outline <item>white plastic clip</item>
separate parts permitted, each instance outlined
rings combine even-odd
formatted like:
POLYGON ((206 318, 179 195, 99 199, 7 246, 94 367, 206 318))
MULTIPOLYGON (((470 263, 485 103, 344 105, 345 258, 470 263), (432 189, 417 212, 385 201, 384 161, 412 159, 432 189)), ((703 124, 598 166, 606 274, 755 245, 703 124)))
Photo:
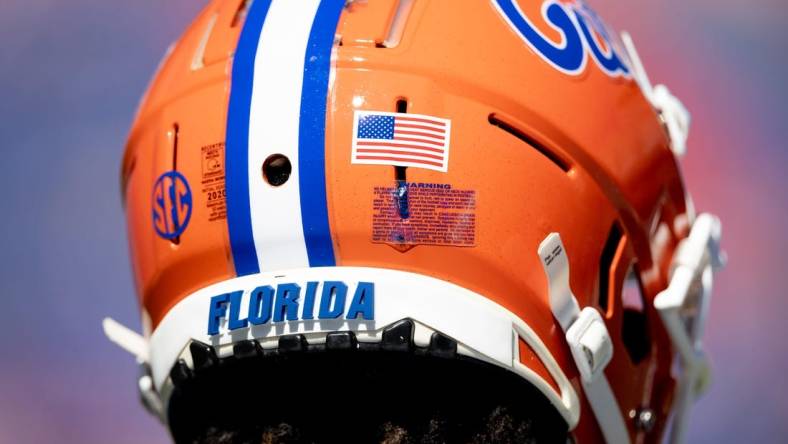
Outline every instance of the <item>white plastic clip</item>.
POLYGON ((149 356, 149 348, 146 339, 141 335, 123 325, 111 318, 108 317, 103 320, 102 324, 104 332, 109 340, 134 356, 143 369, 143 373, 138 380, 138 388, 142 402, 146 409, 161 420, 164 421, 165 417, 163 404, 160 396, 155 389, 148 364, 149 356))
POLYGON ((102 326, 105 334, 109 340, 117 345, 124 350, 136 357, 138 363, 144 363, 148 361, 148 345, 146 340, 139 334, 111 318, 107 317, 102 321, 102 326))
POLYGON ((593 307, 586 307, 581 312, 577 300, 571 290, 569 280, 569 262, 565 248, 558 233, 551 233, 539 246, 538 253, 548 280, 549 298, 552 312, 564 331, 575 363, 578 368, 586 397, 590 404, 606 442, 626 444, 630 442, 623 416, 604 372, 613 355, 612 340, 601 316, 593 307))
POLYGON ((594 383, 600 376, 604 376, 604 370, 611 360, 613 355, 613 348, 610 336, 602 318, 598 311, 590 307, 586 307, 580 313, 577 319, 566 332, 566 337, 575 361, 579 368, 582 380, 587 383, 594 383))
POLYGON ((691 118, 690 113, 680 100, 670 92, 666 86, 662 85, 652 86, 632 39, 628 32, 622 32, 622 38, 631 66, 634 78, 645 96, 656 110, 660 113, 667 129, 671 144, 671 148, 676 156, 682 157, 686 154, 691 118))
POLYGON ((701 214, 694 223, 689 236, 679 244, 673 259, 671 277, 668 287, 656 296, 654 304, 680 357, 682 370, 678 381, 677 392, 674 400, 676 408, 671 435, 671 442, 675 444, 684 442, 690 408, 695 399, 705 391, 710 381, 711 375, 706 355, 703 349, 702 339, 711 299, 713 271, 725 265, 726 258, 720 247, 721 233, 721 224, 718 218, 709 214, 701 214))

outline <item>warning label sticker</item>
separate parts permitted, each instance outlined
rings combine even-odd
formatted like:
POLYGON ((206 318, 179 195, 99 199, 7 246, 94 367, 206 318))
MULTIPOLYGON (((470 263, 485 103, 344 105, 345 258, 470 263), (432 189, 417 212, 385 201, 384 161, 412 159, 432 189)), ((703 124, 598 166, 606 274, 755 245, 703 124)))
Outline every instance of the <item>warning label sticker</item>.
POLYGON ((372 242, 402 245, 437 245, 471 247, 476 244, 476 191, 455 189, 449 184, 409 183, 405 186, 375 187, 373 201, 372 242))
POLYGON ((206 197, 207 207, 209 211, 209 220, 213 221, 226 219, 226 199, 224 157, 225 147, 224 143, 218 143, 202 147, 202 187, 201 191, 206 197))

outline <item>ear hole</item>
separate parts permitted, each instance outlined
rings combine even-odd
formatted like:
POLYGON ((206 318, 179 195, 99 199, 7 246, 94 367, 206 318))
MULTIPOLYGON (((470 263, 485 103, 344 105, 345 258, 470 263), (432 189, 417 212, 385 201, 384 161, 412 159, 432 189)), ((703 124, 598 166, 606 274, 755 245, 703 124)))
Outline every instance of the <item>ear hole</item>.
POLYGON ((267 158, 264 162, 262 169, 263 176, 267 183, 275 187, 281 186, 287 182, 292 172, 292 167, 291 163, 287 157, 281 154, 273 154, 267 158))

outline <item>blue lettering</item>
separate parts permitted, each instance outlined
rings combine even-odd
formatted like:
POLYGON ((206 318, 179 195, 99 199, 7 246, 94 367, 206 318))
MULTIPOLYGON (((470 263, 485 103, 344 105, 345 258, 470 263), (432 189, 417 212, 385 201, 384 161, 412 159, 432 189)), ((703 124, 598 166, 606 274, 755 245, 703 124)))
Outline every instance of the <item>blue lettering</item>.
POLYGON ((361 314, 363 319, 370 320, 374 320, 374 283, 366 282, 360 282, 352 299, 346 318, 349 319, 357 319, 358 315, 361 314))
POLYGON ((285 320, 285 315, 288 321, 293 321, 298 320, 298 301, 300 297, 300 286, 293 283, 279 285, 277 289, 275 307, 274 311, 273 322, 281 322, 285 320))
POLYGON ((597 64, 609 75, 615 75, 619 73, 629 74, 629 69, 620 59, 611 43, 612 41, 600 19, 593 10, 583 4, 580 9, 576 9, 576 15, 579 26, 597 64), (591 34, 586 17, 590 19, 595 31, 603 38, 608 48, 609 55, 604 54, 597 41, 591 34))
POLYGON ((241 300, 243 295, 243 291, 237 291, 230 294, 230 314, 229 318, 228 327, 231 330, 247 327, 248 323, 247 319, 240 319, 240 310, 241 300))
POLYGON ((215 335, 219 333, 220 319, 225 315, 227 308, 226 304, 229 300, 230 294, 222 294, 211 298, 209 312, 208 335, 215 335))
POLYGON ((270 320, 273 306, 274 290, 271 286, 261 286, 252 291, 250 298, 248 320, 253 325, 262 325, 270 320))
POLYGON ((219 334, 223 318, 227 318, 227 330, 232 331, 247 327, 261 325, 271 322, 276 323, 288 321, 313 320, 316 316, 320 319, 337 319, 344 316, 349 320, 357 319, 374 320, 375 312, 375 290, 373 282, 358 282, 346 312, 349 287, 346 283, 339 281, 327 281, 322 284, 322 291, 320 295, 319 307, 315 307, 318 289, 322 283, 313 281, 307 283, 302 303, 301 299, 301 286, 295 283, 284 283, 276 287, 265 285, 257 287, 249 293, 249 303, 247 317, 243 317, 241 311, 244 291, 240 290, 215 296, 210 299, 208 318, 208 334, 212 336, 219 334))
POLYGON ((317 285, 318 287, 318 282, 309 282, 308 281, 304 299, 302 318, 304 320, 314 320, 314 307, 317 285))
POLYGON ((563 5, 555 0, 546 0, 542 7, 542 15, 547 24, 556 29, 562 34, 562 42, 556 43, 551 41, 539 31, 517 5, 515 0, 492 0, 499 11, 514 30, 536 54, 558 70, 570 75, 579 75, 584 71, 587 58, 587 48, 596 64, 609 76, 623 75, 628 77, 630 70, 626 63, 617 53, 610 35, 601 19, 583 0, 578 0, 569 5, 563 5), (608 50, 603 52, 588 23, 604 42, 608 50))
POLYGON ((336 281, 328 281, 324 283, 320 307, 319 319, 335 319, 341 316, 344 311, 347 291, 347 286, 345 283, 336 281), (333 309, 332 306, 332 300, 333 302, 333 309))
POLYGON ((585 62, 585 53, 582 40, 571 17, 566 9, 560 4, 552 0, 543 7, 543 13, 548 23, 563 33, 564 40, 563 44, 556 44, 548 40, 541 32, 537 30, 519 8, 515 5, 514 0, 494 0, 508 21, 529 46, 557 69, 570 74, 577 74, 583 70, 585 62))

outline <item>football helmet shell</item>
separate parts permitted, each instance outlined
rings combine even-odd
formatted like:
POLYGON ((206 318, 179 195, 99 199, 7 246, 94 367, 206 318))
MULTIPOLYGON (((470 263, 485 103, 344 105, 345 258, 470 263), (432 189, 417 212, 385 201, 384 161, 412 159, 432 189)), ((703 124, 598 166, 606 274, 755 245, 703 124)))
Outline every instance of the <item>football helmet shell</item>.
MULTIPOLYGON (((415 321, 415 344, 430 345, 423 332, 437 332, 457 342, 457 352, 508 368, 537 386, 559 411, 580 443, 625 436, 628 441, 659 442, 675 405, 676 381, 671 373, 677 349, 674 330, 666 326, 653 302, 672 282, 678 246, 687 238, 696 220, 674 153, 683 150, 689 117, 665 89, 656 101, 629 38, 622 42, 583 1, 470 1, 213 0, 166 55, 140 106, 129 137, 122 168, 122 185, 134 275, 143 317, 144 340, 130 347, 153 372, 141 387, 161 414, 174 387, 173 370, 181 361, 188 371, 196 366, 189 343, 206 343, 222 358, 240 341, 255 340, 264 348, 276 347, 281 336, 301 333, 308 343, 325 343, 327 331, 352 331, 362 341, 379 341, 383 330, 402 318, 415 321), (586 327, 573 345, 568 330, 580 318, 586 327), (584 371, 575 349, 599 359, 584 371), (557 297, 570 308, 565 322, 556 307, 557 297)), ((709 218, 712 235, 694 257, 709 257, 707 246, 718 243, 718 221, 709 218)), ((690 266, 688 282, 695 282, 710 261, 690 266)), ((131 334, 110 323, 107 330, 121 343, 131 334)))

